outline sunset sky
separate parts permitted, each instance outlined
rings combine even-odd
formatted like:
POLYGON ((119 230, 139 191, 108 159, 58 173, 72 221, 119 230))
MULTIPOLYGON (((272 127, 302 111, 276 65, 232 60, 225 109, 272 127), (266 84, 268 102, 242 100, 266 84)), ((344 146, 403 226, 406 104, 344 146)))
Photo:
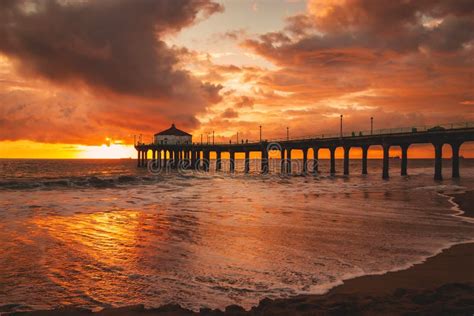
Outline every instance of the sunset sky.
MULTIPOLYGON (((19 157, 53 158, 134 157, 133 135, 143 134, 144 141, 151 141, 152 135, 174 123, 180 128, 193 134, 196 141, 215 130, 217 142, 235 139, 237 132, 241 139, 258 139, 260 124, 266 139, 285 137, 287 125, 292 136, 330 134, 338 131, 340 114, 344 114, 344 130, 349 131, 370 130, 370 117, 374 117, 375 129, 470 121, 474 120, 474 2, 470 0, 379 1, 375 0, 230 0, 226 1, 198 0, 0 0, 0 158, 19 157)), ((420 146, 409 155, 423 157, 432 155, 430 147, 420 146)), ((474 157, 474 147, 466 144, 461 151, 464 156, 474 157)))

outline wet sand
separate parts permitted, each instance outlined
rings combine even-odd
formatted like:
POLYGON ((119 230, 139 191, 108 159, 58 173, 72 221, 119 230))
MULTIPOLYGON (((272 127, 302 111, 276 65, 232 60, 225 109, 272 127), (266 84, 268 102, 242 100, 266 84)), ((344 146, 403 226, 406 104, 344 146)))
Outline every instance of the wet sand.
POLYGON ((453 194, 450 196, 454 197, 454 202, 459 205, 460 208, 465 212, 462 216, 470 217, 474 217, 474 191, 468 191, 465 193, 453 194))
MULTIPOLYGON (((111 309, 107 309, 94 313, 88 310, 72 308, 60 309, 53 311, 40 311, 24 313, 11 313, 15 315, 117 315, 131 316, 140 315, 281 315, 434 315, 474 315, 474 243, 456 245, 431 258, 406 270, 391 272, 382 275, 364 276, 345 281, 342 285, 336 287, 324 295, 302 295, 287 299, 270 300, 266 299, 262 300, 259 305, 247 312, 238 306, 228 306, 225 312, 214 310, 202 310, 199 314, 174 305, 168 305, 154 309, 146 309, 142 306, 133 306, 111 309)), ((466 213, 472 214, 472 207, 474 200, 474 190, 463 194, 455 194, 455 200, 466 213)), ((8 311, 4 306, 0 313, 8 311)))

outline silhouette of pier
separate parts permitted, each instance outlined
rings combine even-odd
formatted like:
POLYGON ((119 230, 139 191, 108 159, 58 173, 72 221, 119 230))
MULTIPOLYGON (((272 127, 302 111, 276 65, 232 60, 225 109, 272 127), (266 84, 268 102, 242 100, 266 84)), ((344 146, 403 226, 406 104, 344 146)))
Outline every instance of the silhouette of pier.
POLYGON ((222 170, 221 153, 229 152, 229 172, 235 172, 235 153, 245 153, 245 173, 250 172, 250 152, 261 152, 261 173, 269 173, 269 151, 280 150, 281 173, 291 173, 292 150, 301 150, 303 154, 302 173, 315 173, 320 172, 318 165, 318 153, 320 149, 328 149, 330 153, 330 174, 336 174, 335 152, 337 148, 342 147, 344 152, 343 165, 343 173, 349 176, 349 155, 352 148, 362 148, 362 174, 367 174, 368 149, 372 146, 381 146, 383 150, 383 157, 382 178, 389 179, 389 148, 398 146, 401 150, 401 175, 408 175, 408 159, 409 147, 414 144, 432 144, 435 156, 434 171, 434 180, 442 180, 442 149, 445 144, 452 147, 452 178, 460 178, 459 157, 460 146, 465 142, 474 140, 474 122, 439 125, 432 127, 388 129, 384 130, 327 136, 321 135, 316 136, 235 143, 198 143, 176 144, 147 144, 139 143, 135 145, 138 155, 137 167, 146 167, 151 162, 159 168, 183 168, 209 171, 211 151, 215 153, 215 167, 217 171, 222 170), (313 149, 314 156, 311 166, 308 162, 308 150, 313 149))

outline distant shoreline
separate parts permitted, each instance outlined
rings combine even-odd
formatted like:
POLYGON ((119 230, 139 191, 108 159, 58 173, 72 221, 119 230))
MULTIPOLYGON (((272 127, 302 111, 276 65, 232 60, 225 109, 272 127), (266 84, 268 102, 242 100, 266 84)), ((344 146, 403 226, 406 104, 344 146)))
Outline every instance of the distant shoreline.
MULTIPOLYGON (((157 308, 145 309, 143 305, 122 307, 106 309, 95 313, 89 310, 73 307, 48 311, 18 312, 10 315, 31 315, 35 316, 50 315, 62 315, 66 313, 73 316, 92 315, 108 316, 163 315, 173 316, 178 315, 307 315, 317 313, 328 315, 356 314, 365 315, 401 314, 411 312, 427 315, 437 313, 461 315, 472 315, 474 311, 474 272, 472 268, 474 264, 474 242, 455 245, 428 259, 405 270, 390 272, 380 275, 369 275, 353 278, 332 289, 328 293, 321 295, 299 295, 291 298, 274 300, 264 299, 249 311, 235 305, 228 306, 225 311, 205 309, 198 313, 182 308, 176 305, 167 305, 157 308)), ((465 213, 463 216, 473 217, 474 191, 468 191, 464 193, 450 195, 465 213)))

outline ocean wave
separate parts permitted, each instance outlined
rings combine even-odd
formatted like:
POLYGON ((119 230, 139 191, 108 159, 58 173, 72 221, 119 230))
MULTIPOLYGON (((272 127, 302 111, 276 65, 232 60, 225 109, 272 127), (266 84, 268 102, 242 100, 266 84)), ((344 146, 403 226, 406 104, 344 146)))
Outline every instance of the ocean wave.
POLYGON ((0 190, 20 190, 43 189, 47 190, 49 189, 72 188, 108 188, 125 186, 133 184, 149 183, 159 181, 158 177, 135 176, 129 175, 123 175, 116 177, 99 177, 95 176, 52 179, 32 179, 18 180, 0 181, 0 190))

